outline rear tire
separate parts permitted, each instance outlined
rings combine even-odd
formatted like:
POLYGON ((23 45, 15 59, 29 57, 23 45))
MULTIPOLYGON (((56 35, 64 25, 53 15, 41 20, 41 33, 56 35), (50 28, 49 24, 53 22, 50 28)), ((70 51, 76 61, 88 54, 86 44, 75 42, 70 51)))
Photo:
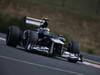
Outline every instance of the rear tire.
POLYGON ((20 38, 20 31, 19 27, 15 26, 10 26, 8 29, 7 35, 6 38, 6 44, 9 46, 15 47, 19 44, 20 38))

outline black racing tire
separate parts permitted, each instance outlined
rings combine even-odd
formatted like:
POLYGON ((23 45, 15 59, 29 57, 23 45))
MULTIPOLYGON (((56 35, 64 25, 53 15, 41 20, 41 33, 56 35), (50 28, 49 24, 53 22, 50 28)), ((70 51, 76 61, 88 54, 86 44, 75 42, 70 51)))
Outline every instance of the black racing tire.
POLYGON ((15 47, 19 44, 20 38, 20 31, 19 27, 15 26, 10 26, 8 29, 7 35, 6 38, 6 45, 13 47, 15 47))
POLYGON ((70 47, 68 47, 69 52, 76 54, 80 54, 80 45, 78 40, 71 40, 70 43, 71 44, 70 47))

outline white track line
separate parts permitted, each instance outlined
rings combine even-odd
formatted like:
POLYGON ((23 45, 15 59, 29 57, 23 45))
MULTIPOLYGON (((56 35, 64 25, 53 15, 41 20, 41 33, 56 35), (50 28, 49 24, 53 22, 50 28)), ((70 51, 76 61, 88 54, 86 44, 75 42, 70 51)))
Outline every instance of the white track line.
POLYGON ((88 59, 83 59, 84 61, 94 63, 100 65, 100 62, 95 61, 88 59))
POLYGON ((93 64, 88 62, 83 62, 83 64, 88 65, 93 67, 98 68, 100 69, 100 65, 93 64))
POLYGON ((63 72, 65 72, 67 74, 68 73, 76 75, 84 75, 81 73, 71 71, 58 68, 45 65, 43 65, 35 63, 22 60, 10 57, 0 55, 0 59, 1 58, 8 60, 19 62, 31 65, 41 67, 49 69, 58 71, 63 72))

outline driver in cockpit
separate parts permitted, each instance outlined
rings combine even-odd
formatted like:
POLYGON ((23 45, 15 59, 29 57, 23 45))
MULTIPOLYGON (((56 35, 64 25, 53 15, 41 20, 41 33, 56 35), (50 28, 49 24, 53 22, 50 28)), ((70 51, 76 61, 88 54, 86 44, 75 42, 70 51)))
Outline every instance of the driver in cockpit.
POLYGON ((50 29, 48 27, 48 21, 47 23, 48 19, 49 18, 43 18, 43 22, 44 21, 38 30, 39 34, 44 35, 49 34, 50 29))

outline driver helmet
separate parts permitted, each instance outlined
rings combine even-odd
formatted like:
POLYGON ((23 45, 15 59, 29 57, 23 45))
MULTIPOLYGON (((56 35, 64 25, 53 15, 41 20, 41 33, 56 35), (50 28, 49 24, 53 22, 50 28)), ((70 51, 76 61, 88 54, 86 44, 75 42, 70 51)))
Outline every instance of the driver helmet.
POLYGON ((43 28, 47 28, 48 26, 48 18, 42 18, 43 22, 41 26, 43 28))

